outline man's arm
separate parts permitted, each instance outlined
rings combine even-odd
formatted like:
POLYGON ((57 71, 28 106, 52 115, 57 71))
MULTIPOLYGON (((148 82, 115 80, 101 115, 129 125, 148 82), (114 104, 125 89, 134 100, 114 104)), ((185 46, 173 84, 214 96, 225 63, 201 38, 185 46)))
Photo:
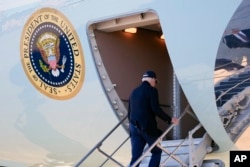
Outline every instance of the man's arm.
POLYGON ((169 125, 172 121, 172 118, 167 114, 160 108, 159 103, 158 93, 157 89, 153 88, 151 93, 150 100, 150 104, 153 111, 153 112, 163 120, 167 122, 168 122, 169 125))

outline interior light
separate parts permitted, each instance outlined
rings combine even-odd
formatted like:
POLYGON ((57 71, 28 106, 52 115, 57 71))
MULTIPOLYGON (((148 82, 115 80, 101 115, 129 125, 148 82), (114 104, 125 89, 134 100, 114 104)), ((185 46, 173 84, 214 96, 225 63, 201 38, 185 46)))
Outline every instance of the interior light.
POLYGON ((124 30, 125 32, 132 33, 136 33, 137 32, 137 28, 128 28, 124 30))
POLYGON ((160 39, 165 39, 163 33, 160 37, 160 39))

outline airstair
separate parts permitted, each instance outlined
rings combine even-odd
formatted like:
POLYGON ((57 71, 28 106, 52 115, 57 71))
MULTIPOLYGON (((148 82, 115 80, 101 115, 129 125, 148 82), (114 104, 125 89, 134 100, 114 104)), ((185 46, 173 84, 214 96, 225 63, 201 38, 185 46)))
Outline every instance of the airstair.
MULTIPOLYGON (((169 133, 174 126, 173 124, 163 132, 163 133, 155 142, 155 143, 150 146, 146 146, 143 155, 130 167, 136 167, 140 162, 140 167, 147 167, 152 154, 149 152, 156 146, 162 150, 161 167, 224 167, 224 163, 219 160, 204 160, 205 156, 209 153, 213 151, 212 145, 212 141, 209 135, 206 133, 200 138, 193 138, 194 133, 203 126, 199 122, 199 124, 189 131, 188 135, 185 139, 175 140, 171 140, 163 141, 164 137, 169 133)), ((80 167, 82 164, 84 167, 84 163, 93 152, 97 150, 103 155, 107 158, 99 167, 105 166, 107 161, 113 161, 117 166, 124 167, 128 167, 128 164, 124 165, 117 160, 113 158, 113 155, 117 153, 122 146, 129 140, 129 135, 121 144, 112 154, 108 154, 100 148, 104 142, 127 118, 126 116, 99 142, 74 166, 76 167, 80 167)), ((188 106, 178 119, 180 120, 184 115, 188 113, 192 116, 195 117, 190 111, 188 106)))

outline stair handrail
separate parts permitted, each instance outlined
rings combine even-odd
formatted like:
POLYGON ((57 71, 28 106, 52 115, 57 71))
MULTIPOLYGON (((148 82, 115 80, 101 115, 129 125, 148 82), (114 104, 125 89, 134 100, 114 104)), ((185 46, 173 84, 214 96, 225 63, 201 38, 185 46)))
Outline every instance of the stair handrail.
MULTIPOLYGON (((175 125, 176 124, 171 124, 162 134, 147 150, 133 163, 131 167, 136 167, 146 156, 155 146, 163 140, 163 139, 175 125)), ((178 121, 181 119, 182 119, 182 117, 190 110, 188 110, 190 106, 188 105, 187 105, 183 113, 179 116, 178 121)))
MULTIPOLYGON (((100 148, 105 140, 124 122, 127 119, 128 115, 126 115, 115 127, 110 130, 108 134, 103 137, 85 156, 75 165, 75 167, 79 167, 96 149, 105 156, 108 158, 103 162, 101 166, 105 164, 108 160, 111 160, 120 166, 122 167, 124 166, 114 159, 112 157, 118 150, 130 137, 130 136, 123 141, 121 145, 110 155, 107 154, 103 151, 100 148)), ((172 130, 175 125, 176 124, 171 124, 162 134, 151 146, 147 148, 147 149, 137 160, 131 167, 136 167, 145 157, 156 145, 160 145, 159 144, 168 133, 172 130)), ((187 105, 183 113, 179 116, 178 121, 187 113, 189 113, 189 105, 187 105)), ((177 160, 178 162, 182 164, 183 164, 183 162, 179 162, 178 158, 177 160)))
MULTIPOLYGON (((100 165, 100 167, 104 165, 110 158, 111 157, 125 144, 129 139, 130 137, 128 134, 128 136, 117 148, 113 151, 114 152, 109 155, 111 156, 108 156, 106 160, 100 165)), ((100 147, 99 150, 100 152, 100 147)))
MULTIPOLYGON (((112 158, 112 157, 109 156, 104 152, 97 148, 101 148, 99 147, 103 145, 102 144, 116 129, 126 120, 128 116, 126 115, 115 127, 110 130, 108 134, 101 139, 89 152, 76 164, 75 167, 79 167, 93 152, 97 149, 103 154, 116 163, 117 163, 117 161, 112 158)), ((122 166, 119 162, 118 163, 118 165, 122 166)), ((124 140, 127 141, 127 138, 124 140)), ((123 144, 125 143, 124 141, 123 144)), ((119 147, 121 147, 120 145, 119 147)))

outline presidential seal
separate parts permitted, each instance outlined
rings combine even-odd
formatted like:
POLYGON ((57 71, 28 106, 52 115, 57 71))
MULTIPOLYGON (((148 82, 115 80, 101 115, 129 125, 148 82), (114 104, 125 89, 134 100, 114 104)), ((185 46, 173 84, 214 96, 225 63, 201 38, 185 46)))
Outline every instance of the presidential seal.
POLYGON ((85 72, 84 57, 80 42, 75 30, 67 18, 61 13, 55 9, 49 8, 44 8, 37 11, 29 18, 24 27, 21 40, 21 58, 24 70, 28 78, 34 87, 42 93, 47 96, 54 99, 62 100, 71 98, 78 93, 83 83, 85 72))

